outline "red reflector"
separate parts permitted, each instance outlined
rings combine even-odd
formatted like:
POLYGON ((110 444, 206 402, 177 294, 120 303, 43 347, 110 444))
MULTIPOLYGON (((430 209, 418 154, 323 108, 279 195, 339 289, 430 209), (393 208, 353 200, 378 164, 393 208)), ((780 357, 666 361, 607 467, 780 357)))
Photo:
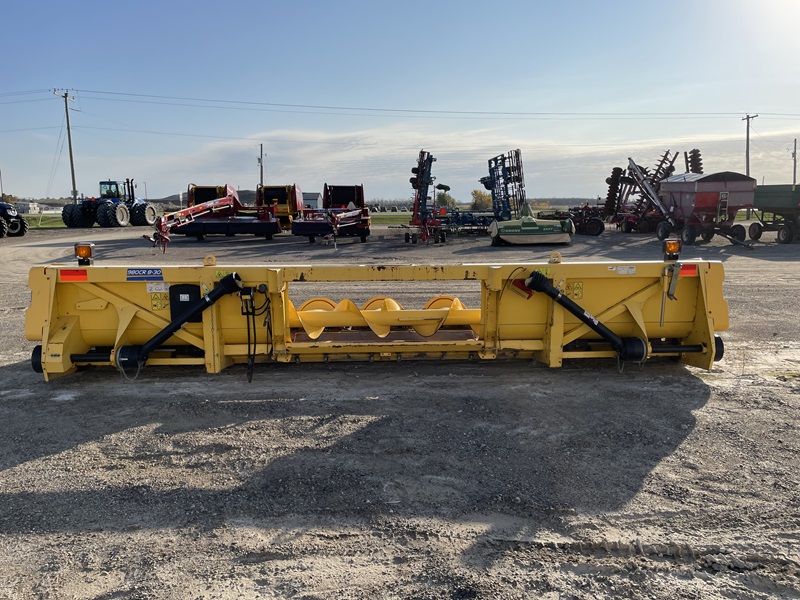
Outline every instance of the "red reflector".
POLYGON ((59 272, 60 281, 64 282, 77 281, 88 281, 88 275, 87 270, 83 269, 61 269, 59 272))
POLYGON ((683 265, 680 271, 680 276, 697 276, 697 265, 691 264, 693 265, 683 265))

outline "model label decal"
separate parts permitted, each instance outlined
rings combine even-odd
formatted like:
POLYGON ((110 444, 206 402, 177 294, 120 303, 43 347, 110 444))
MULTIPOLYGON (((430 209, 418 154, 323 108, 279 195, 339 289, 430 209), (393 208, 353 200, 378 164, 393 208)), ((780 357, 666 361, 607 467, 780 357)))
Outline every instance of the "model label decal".
POLYGON ((138 269, 134 268, 129 268, 127 271, 127 281, 163 281, 162 269, 158 268, 142 268, 138 269))

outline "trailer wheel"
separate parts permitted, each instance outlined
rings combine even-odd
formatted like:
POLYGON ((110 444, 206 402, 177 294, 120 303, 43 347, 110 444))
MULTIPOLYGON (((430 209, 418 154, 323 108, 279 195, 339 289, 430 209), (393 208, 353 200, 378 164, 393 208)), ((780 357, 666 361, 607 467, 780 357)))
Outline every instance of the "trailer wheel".
POLYGON ((750 239, 756 241, 760 239, 763 233, 763 227, 761 223, 755 222, 749 226, 748 232, 750 239))
POLYGON ((445 243, 447 238, 447 235, 445 231, 440 231, 440 239, 441 243, 445 243))
POLYGON ((668 238, 671 232, 671 229, 669 223, 665 221, 663 221, 657 224, 656 231, 657 240, 662 241, 668 238))
POLYGON ((195 237, 198 242, 203 241, 205 240, 206 236, 207 235, 200 233, 202 234, 196 234, 195 237))
POLYGON ((265 233, 265 238, 268 242, 269 241, 273 239, 273 233, 269 232, 265 233))
POLYGON ((777 242, 783 244, 787 244, 791 243, 794 237, 794 232, 792 228, 788 225, 783 225, 778 229, 777 236, 777 242))
POLYGON ((693 245, 696 240, 697 235, 696 230, 692 225, 686 225, 681 231, 681 240, 684 244, 688 246, 693 245))
POLYGON ((406 232, 404 236, 404 242, 406 243, 410 243, 411 234, 408 232, 406 232))
POLYGON ((646 220, 641 220, 638 224, 637 229, 638 233, 640 233, 645 234, 650 232, 650 225, 648 221, 646 220))
POLYGON ((418 237, 416 233, 415 233, 411 235, 411 240, 412 244, 417 244, 418 240, 418 237))
POLYGON ((360 237, 361 244, 362 243, 366 243, 367 241, 367 237, 369 237, 365 234, 362 234, 360 237))
POLYGON ((314 242, 315 244, 315 236, 311 235, 309 237, 308 235, 309 241, 309 243, 313 244, 314 242))
POLYGON ((743 225, 738 224, 731 227, 731 236, 739 242, 744 242, 746 238, 746 231, 743 225))
POLYGON ((701 239, 705 242, 709 242, 714 238, 715 234, 716 233, 712 230, 707 230, 709 231, 703 231, 701 234, 701 239))

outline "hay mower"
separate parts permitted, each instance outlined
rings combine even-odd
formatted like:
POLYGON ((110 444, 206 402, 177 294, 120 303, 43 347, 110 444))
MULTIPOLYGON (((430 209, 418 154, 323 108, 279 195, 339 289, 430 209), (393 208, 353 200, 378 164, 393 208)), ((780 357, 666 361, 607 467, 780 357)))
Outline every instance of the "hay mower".
POLYGON ((281 225, 275 214, 275 204, 248 206, 242 204, 235 189, 231 185, 215 186, 198 186, 190 184, 187 195, 188 207, 158 217, 154 225, 155 229, 152 235, 141 236, 156 246, 160 245, 165 253, 172 234, 181 234, 203 240, 208 235, 221 235, 232 236, 242 234, 255 235, 270 240, 281 231, 281 225))
POLYGON ((291 222, 292 235, 308 237, 309 243, 314 243, 318 237, 335 242, 340 237, 358 237, 362 243, 366 242, 371 232, 371 219, 365 199, 363 185, 330 185, 326 183, 323 188, 322 209, 304 208, 300 218, 291 222))

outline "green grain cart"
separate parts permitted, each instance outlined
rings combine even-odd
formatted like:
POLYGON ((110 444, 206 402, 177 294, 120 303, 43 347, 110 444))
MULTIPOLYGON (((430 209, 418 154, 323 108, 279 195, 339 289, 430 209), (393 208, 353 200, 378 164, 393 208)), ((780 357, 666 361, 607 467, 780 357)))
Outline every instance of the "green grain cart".
POLYGON ((749 237, 754 240, 760 239, 764 231, 777 231, 777 243, 790 244, 794 238, 800 234, 800 186, 789 184, 756 186, 753 208, 757 222, 753 222, 749 228, 749 237))

